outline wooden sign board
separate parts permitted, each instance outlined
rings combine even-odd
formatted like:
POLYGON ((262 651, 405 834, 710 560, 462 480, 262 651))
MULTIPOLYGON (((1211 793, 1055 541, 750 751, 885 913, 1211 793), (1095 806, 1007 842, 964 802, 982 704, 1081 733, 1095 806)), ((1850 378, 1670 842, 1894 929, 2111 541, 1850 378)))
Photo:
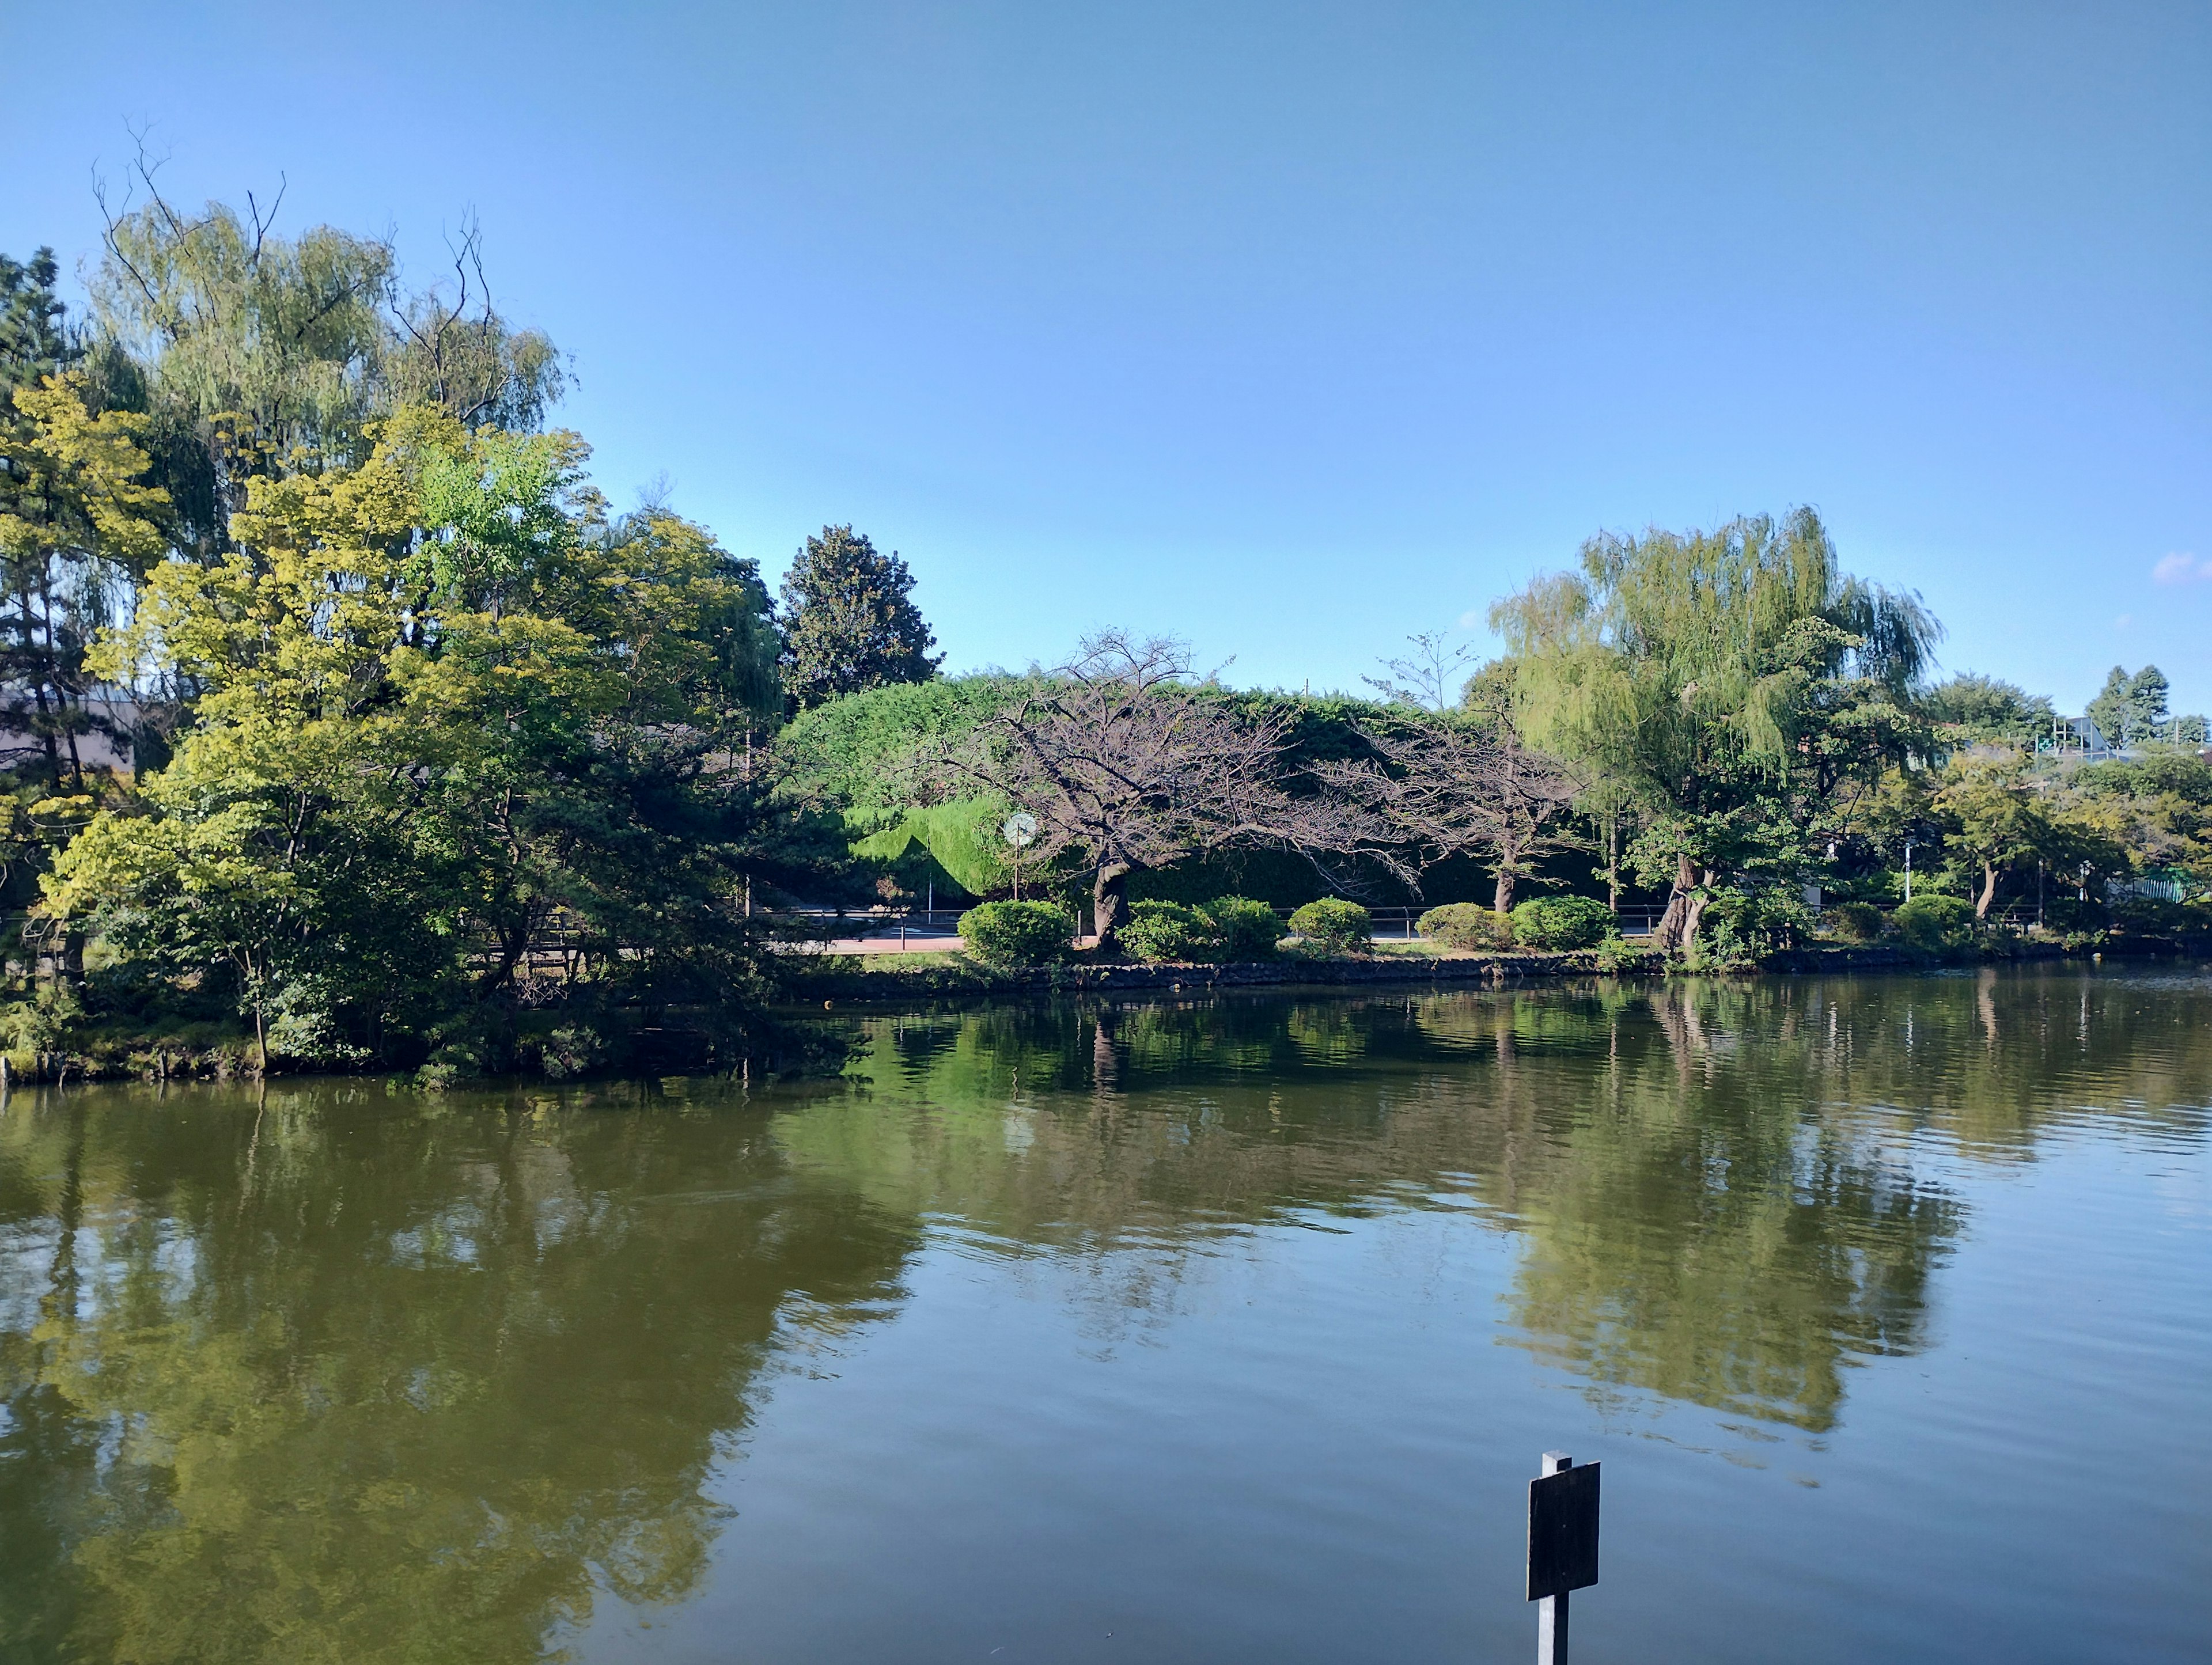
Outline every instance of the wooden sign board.
POLYGON ((1600 1463, 1593 1462, 1540 1476, 1530 1482, 1527 1599, 1536 1601, 1595 1585, 1598 1581, 1600 1496, 1600 1463))

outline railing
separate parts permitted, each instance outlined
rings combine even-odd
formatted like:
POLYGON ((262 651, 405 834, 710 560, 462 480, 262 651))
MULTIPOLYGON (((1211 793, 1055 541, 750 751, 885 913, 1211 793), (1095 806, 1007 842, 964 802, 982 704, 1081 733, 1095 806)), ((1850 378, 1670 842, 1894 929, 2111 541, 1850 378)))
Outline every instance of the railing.
MULTIPOLYGON (((963 908, 900 908, 881 904, 862 908, 802 907, 775 909, 777 917, 811 922, 829 933, 830 940, 896 942, 902 947, 927 950, 933 939, 956 939, 963 908)), ((1380 942, 1419 940, 1418 921, 1433 904, 1369 906, 1373 940, 1380 942)), ((1665 910, 1661 906, 1621 908, 1614 913, 1622 936, 1632 938, 1650 935, 1665 910)), ((1078 936, 1088 936, 1089 908, 1078 909, 1078 936)), ((1286 921, 1296 910, 1291 906, 1276 905, 1273 911, 1286 921)))

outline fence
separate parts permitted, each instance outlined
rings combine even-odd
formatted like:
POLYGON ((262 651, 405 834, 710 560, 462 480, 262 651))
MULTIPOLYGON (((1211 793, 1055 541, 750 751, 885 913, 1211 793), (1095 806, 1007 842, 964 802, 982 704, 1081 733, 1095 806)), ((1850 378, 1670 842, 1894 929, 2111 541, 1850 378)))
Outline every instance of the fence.
MULTIPOLYGON (((831 940, 899 942, 902 946, 927 945, 933 939, 957 938, 963 908, 906 908, 877 905, 864 908, 799 907, 775 910, 781 918, 811 922, 831 940)), ((1427 906, 1370 906, 1373 939, 1380 942, 1419 940, 1418 921, 1427 906)), ((1665 909, 1657 906, 1623 908, 1614 912, 1620 935, 1630 939, 1650 934, 1665 909)), ((1078 908, 1078 936, 1088 936, 1088 908, 1078 908)), ((1278 905, 1273 910, 1286 920, 1296 909, 1278 905)))

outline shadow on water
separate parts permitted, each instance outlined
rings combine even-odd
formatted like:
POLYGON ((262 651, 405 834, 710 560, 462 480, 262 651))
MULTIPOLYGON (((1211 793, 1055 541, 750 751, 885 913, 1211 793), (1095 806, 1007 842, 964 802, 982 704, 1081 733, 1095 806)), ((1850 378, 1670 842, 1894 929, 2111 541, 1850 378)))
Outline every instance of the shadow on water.
POLYGON ((1229 1237, 1409 1210, 1452 1210, 1517 1243, 1505 1336, 1601 1393, 1629 1388, 1819 1434, 1838 1425, 1854 1362, 1925 1346, 1931 1284, 1966 1221, 1943 1164, 2027 1163, 2052 1129, 2106 1117, 2134 1139, 2202 1139, 2212 1048, 2199 980, 1971 973, 1958 978, 1699 983, 1414 996, 1044 1004, 866 1018, 844 1080, 765 1092, 405 1095, 342 1082, 251 1092, 102 1089, 14 1097, 0 1124, 0 1659, 522 1661, 587 1621, 596 1595, 678 1602, 706 1580, 720 1518, 708 1491, 778 1375, 899 1306, 910 1261, 933 1239, 988 1255, 1081 1257, 1130 1267, 1112 1298, 1139 1311, 1229 1237))

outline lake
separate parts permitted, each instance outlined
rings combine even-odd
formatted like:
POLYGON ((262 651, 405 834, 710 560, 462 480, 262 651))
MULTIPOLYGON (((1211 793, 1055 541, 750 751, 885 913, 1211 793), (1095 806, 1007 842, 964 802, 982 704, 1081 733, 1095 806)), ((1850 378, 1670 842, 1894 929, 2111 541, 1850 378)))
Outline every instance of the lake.
POLYGON ((1351 1662, 1526 1660, 1535 1622, 1521 1589, 1527 1481, 1547 1447, 1605 1463, 1602 1583, 1574 1601, 1578 1662, 2203 1661, 2212 1628, 2212 978, 2198 969, 2062 968, 1936 976, 1603 983, 1548 989, 1044 1003, 839 1018, 856 1042, 844 1077, 744 1091, 711 1081, 429 1094, 359 1080, 16 1091, 0 1111, 0 1661, 133 1661, 1351 1662))

